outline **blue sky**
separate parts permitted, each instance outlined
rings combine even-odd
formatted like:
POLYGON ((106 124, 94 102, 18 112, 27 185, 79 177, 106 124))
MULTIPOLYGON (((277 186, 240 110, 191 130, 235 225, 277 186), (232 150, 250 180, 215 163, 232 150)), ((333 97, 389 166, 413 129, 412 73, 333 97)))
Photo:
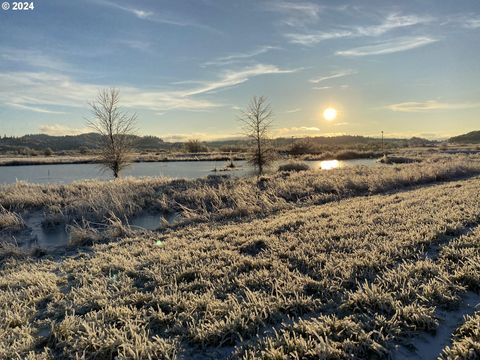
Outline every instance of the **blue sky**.
POLYGON ((235 116, 253 95, 267 95, 275 112, 274 136, 314 136, 339 134, 378 135, 382 129, 389 136, 442 138, 480 128, 480 2, 476 0, 368 0, 363 1, 183 0, 170 1, 152 0, 82 0, 74 1, 36 0, 33 11, 0 11, 0 133, 19 135, 27 133, 72 134, 87 131, 85 117, 89 116, 88 104, 102 87, 120 88, 124 109, 138 113, 138 133, 159 136, 171 141, 191 138, 218 139, 238 136, 241 127, 235 116), (334 122, 326 122, 320 114, 328 106, 334 106, 340 114, 334 122))

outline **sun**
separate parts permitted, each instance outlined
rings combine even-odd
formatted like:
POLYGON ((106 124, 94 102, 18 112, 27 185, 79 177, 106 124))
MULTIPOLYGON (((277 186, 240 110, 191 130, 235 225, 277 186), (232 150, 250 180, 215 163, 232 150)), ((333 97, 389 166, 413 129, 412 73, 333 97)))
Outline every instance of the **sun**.
POLYGON ((324 119, 328 121, 332 121, 336 119, 337 115, 337 111, 335 108, 329 107, 324 110, 323 115, 324 119))

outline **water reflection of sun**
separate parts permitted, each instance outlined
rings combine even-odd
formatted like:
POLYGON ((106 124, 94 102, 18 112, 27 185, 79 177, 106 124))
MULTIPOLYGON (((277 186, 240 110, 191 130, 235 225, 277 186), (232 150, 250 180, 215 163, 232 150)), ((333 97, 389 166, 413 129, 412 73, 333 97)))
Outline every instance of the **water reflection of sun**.
POLYGON ((337 160, 327 160, 325 161, 321 161, 320 164, 320 168, 323 170, 328 170, 335 169, 340 167, 340 162, 337 160))

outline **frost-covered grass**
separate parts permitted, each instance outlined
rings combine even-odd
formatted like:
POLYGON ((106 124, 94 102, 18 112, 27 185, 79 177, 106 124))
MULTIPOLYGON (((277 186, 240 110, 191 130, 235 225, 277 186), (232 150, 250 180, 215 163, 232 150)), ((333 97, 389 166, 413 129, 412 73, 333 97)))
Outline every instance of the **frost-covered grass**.
POLYGON ((442 159, 430 159, 418 164, 405 164, 392 166, 366 167, 358 167, 328 171, 303 171, 299 173, 281 173, 259 178, 225 179, 220 177, 192 180, 172 180, 165 178, 130 178, 111 181, 93 181, 79 182, 67 185, 37 185, 20 182, 16 184, 0 186, 0 205, 11 211, 29 211, 36 208, 44 211, 47 219, 52 218, 57 221, 61 217, 68 222, 85 220, 101 222, 112 214, 122 219, 143 210, 155 210, 161 212, 182 212, 191 218, 207 220, 213 219, 217 220, 238 217, 264 215, 280 210, 291 209, 300 205, 320 204, 353 196, 375 194, 411 186, 450 180, 480 174, 480 156, 459 156, 442 159))
MULTIPOLYGON (((282 210, 258 220, 230 223, 208 222, 141 236, 129 235, 120 240, 92 246, 92 251, 65 258, 13 259, 2 262, 0 273, 0 358, 49 358, 156 359, 188 358, 205 355, 211 358, 280 359, 334 359, 387 357, 395 342, 408 342, 417 332, 434 331, 440 323, 435 314, 436 308, 451 309, 459 305, 463 292, 479 290, 480 181, 479 177, 392 194, 353 198, 321 205, 304 201, 302 207, 282 210)), ((410 170, 401 176, 422 176, 410 170)))
POLYGON ((0 231, 5 231, 12 232, 17 231, 23 229, 25 225, 21 217, 16 213, 15 212, 9 211, 0 205, 0 231))
POLYGON ((308 164, 304 162, 294 161, 290 161, 289 163, 283 164, 279 166, 278 171, 283 172, 290 172, 295 171, 293 172, 304 171, 309 170, 310 168, 308 164))
POLYGON ((465 359, 472 360, 480 358, 480 311, 471 316, 467 316, 464 323, 457 329, 453 335, 453 344, 445 348, 442 355, 442 359, 465 359))
MULTIPOLYGON (((236 153, 232 155, 227 152, 197 153, 162 152, 158 153, 135 153, 131 154, 131 162, 159 162, 182 161, 226 161, 232 159, 236 161, 245 159, 245 153, 236 153)), ((5 166, 47 165, 59 164, 77 164, 100 163, 99 156, 94 154, 90 155, 71 154, 73 155, 32 156, 16 156, 0 155, 0 167, 5 166)))

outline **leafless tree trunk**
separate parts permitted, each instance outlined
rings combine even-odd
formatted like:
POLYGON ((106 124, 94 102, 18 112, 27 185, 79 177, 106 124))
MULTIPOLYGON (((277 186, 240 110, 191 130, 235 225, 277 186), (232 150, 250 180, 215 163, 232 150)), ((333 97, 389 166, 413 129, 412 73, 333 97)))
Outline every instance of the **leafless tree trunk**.
POLYGON ((120 171, 130 164, 130 155, 133 145, 132 140, 132 136, 137 118, 136 114, 131 115, 121 110, 119 106, 119 90, 112 88, 100 90, 95 100, 89 104, 92 112, 93 118, 87 122, 90 126, 103 136, 103 144, 101 156, 102 165, 107 169, 112 171, 115 178, 118 178, 120 171))
POLYGON ((249 160, 258 170, 259 174, 262 174, 264 170, 273 160, 273 152, 267 143, 273 119, 273 115, 271 107, 266 97, 262 96, 259 97, 255 96, 251 100, 246 109, 244 109, 238 119, 243 123, 243 134, 254 141, 254 147, 249 160))

